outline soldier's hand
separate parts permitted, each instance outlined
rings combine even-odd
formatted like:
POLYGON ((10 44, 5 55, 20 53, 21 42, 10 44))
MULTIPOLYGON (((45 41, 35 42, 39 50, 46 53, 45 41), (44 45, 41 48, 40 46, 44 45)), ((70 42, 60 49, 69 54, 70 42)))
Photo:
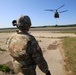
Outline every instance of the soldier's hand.
POLYGON ((49 71, 45 74, 47 75, 51 75, 50 71, 49 71))

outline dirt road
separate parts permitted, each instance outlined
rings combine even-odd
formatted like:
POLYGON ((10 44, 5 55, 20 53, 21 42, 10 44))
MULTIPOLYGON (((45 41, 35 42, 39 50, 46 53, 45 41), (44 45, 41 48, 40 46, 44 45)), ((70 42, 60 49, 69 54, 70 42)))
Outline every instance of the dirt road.
MULTIPOLYGON (((47 62, 52 75, 66 75, 66 73, 63 67, 63 58, 61 52, 61 46, 60 45, 61 37, 76 37, 76 35, 74 34, 68 34, 56 33, 52 33, 48 31, 49 32, 45 31, 47 32, 40 31, 42 32, 38 31, 31 31, 30 33, 35 36, 41 47, 43 52, 43 54, 47 62)), ((6 49, 6 41, 11 34, 14 34, 12 33, 0 33, 0 48, 6 49)), ((4 63, 12 59, 10 58, 12 57, 10 57, 8 52, 0 52, 0 64, 4 63)), ((37 75, 46 75, 40 71, 38 67, 37 66, 36 72, 37 70, 37 75)), ((18 75, 22 75, 20 72, 18 75)))

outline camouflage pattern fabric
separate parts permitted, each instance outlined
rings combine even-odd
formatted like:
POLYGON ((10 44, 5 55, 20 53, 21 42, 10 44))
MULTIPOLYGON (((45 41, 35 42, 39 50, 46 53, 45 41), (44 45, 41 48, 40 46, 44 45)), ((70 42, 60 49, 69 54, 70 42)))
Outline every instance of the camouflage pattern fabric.
POLYGON ((17 25, 20 26, 28 26, 26 25, 31 26, 31 20, 29 16, 25 15, 26 16, 22 15, 18 17, 16 21, 17 21, 17 25))
POLYGON ((47 63, 44 58, 42 52, 42 51, 38 43, 35 38, 31 35, 29 33, 25 32, 26 33, 16 33, 11 36, 8 40, 7 42, 8 50, 10 53, 10 54, 13 58, 13 60, 12 60, 14 68, 16 72, 21 72, 25 75, 36 75, 35 68, 36 70, 36 65, 38 65, 38 66, 42 72, 47 73, 48 71, 48 67, 47 63))

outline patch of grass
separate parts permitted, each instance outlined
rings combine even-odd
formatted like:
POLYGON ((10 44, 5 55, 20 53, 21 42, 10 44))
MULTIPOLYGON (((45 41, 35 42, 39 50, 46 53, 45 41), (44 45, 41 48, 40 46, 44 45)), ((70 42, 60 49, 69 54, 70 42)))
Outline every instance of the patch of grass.
POLYGON ((63 30, 59 32, 64 33, 75 33, 76 35, 76 30, 64 30, 63 32, 63 30))
POLYGON ((0 71, 4 72, 5 74, 2 75, 15 75, 15 72, 11 69, 5 64, 0 64, 0 71))
POLYGON ((42 42, 42 40, 37 40, 37 42, 42 42))
POLYGON ((44 36, 39 36, 39 38, 47 38, 44 36))
POLYGON ((69 75, 76 75, 76 37, 67 37, 69 38, 65 38, 62 40, 63 44, 63 48, 65 53, 65 57, 66 57, 64 61, 65 61, 66 64, 65 65, 66 70, 69 72, 70 70, 71 74, 69 75))
POLYGON ((9 66, 8 68, 5 64, 1 64, 0 67, 0 71, 2 71, 7 72, 5 71, 9 69, 9 66))
POLYGON ((0 51, 7 51, 4 49, 0 48, 0 51))
POLYGON ((50 37, 40 36, 37 38, 53 38, 51 37, 50 37))
POLYGON ((0 29, 0 33, 9 33, 14 32, 18 29, 0 29))

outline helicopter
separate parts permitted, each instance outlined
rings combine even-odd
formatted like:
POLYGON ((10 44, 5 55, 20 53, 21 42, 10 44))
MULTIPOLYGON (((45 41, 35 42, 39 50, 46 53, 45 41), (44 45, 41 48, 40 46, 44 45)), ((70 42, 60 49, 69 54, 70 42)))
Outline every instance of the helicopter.
POLYGON ((54 18, 59 18, 59 13, 67 12, 69 10, 59 11, 60 7, 61 9, 64 5, 65 7, 65 4, 56 9, 47 9, 44 11, 53 11, 54 13, 54 18))

